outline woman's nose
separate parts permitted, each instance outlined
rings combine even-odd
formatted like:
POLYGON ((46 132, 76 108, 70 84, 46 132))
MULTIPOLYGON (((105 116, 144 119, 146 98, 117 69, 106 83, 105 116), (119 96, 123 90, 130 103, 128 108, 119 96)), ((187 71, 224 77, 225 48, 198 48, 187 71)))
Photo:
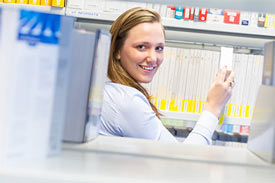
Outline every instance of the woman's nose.
POLYGON ((157 60, 157 53, 154 51, 149 51, 146 59, 147 62, 156 62, 157 60))

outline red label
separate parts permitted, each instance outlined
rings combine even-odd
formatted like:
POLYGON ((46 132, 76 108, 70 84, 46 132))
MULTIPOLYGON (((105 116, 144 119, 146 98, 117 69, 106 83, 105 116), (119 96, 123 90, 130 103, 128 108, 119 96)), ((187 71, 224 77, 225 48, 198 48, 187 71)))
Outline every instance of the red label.
POLYGON ((250 127, 249 126, 245 126, 241 125, 240 128, 240 133, 245 134, 249 134, 250 130, 250 127))
POLYGON ((192 16, 191 15, 191 7, 185 7, 184 10, 183 19, 188 20, 190 20, 192 16))
POLYGON ((207 9, 205 8, 201 8, 199 12, 199 21, 206 21, 207 19, 207 9))
POLYGON ((224 13, 224 23, 233 24, 239 24, 240 18, 240 12, 238 11, 229 10, 225 10, 224 13))

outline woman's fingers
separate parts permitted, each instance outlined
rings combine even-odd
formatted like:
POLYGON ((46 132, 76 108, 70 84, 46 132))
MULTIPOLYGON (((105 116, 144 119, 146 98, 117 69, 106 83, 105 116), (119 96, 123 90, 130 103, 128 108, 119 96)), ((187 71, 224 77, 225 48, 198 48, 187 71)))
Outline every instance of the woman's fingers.
POLYGON ((231 72, 229 76, 228 77, 225 82, 227 86, 234 87, 235 82, 234 79, 235 79, 234 72, 231 72))
POLYGON ((234 72, 232 71, 227 71, 225 66, 217 75, 216 80, 212 85, 209 90, 207 98, 207 104, 205 110, 207 110, 210 112, 211 112, 218 117, 222 109, 231 97, 234 84, 234 72))
POLYGON ((225 65, 217 75, 216 80, 217 81, 221 83, 225 81, 226 78, 227 68, 225 65))

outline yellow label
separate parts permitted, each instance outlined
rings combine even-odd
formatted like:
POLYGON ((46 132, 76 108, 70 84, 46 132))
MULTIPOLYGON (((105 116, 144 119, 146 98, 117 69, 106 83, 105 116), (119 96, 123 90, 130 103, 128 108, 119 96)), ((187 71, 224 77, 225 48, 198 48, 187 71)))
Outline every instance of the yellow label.
POLYGON ((237 105, 235 104, 229 104, 228 113, 227 117, 228 116, 233 116, 231 117, 236 116, 236 109, 237 105))
POLYGON ((176 100, 175 99, 171 99, 171 101, 169 105, 169 111, 178 111, 178 105, 176 104, 176 100))
POLYGON ((4 0, 5 3, 16 3, 16 0, 4 0))
POLYGON ((233 112, 233 116, 236 117, 237 117, 237 104, 233 104, 233 109, 232 107, 231 115, 233 112))
POLYGON ((181 112, 187 112, 188 100, 184 100, 184 98, 182 101, 181 112))
POLYGON ((65 7, 65 1, 63 0, 52 0, 52 6, 63 7, 65 7))
POLYGON ((236 108, 235 113, 235 117, 242 117, 242 109, 243 105, 240 105, 236 104, 236 106, 235 110, 236 108))
POLYGON ((0 3, 4 1, 2 0, 0 0, 0 3))
POLYGON ((166 100, 164 99, 162 99, 160 103, 160 110, 166 110, 166 100))
POLYGON ((219 124, 222 124, 224 119, 224 116, 226 115, 222 114, 220 115, 219 124))
POLYGON ((187 112, 191 112, 192 108, 192 100, 188 100, 187 111, 187 112))
POLYGON ((29 4, 34 5, 40 5, 40 0, 29 0, 29 4))
POLYGON ((229 104, 227 114, 227 116, 231 116, 232 104, 229 104))
POLYGON ((266 14, 265 22, 264 27, 269 28, 275 28, 275 15, 270 14, 266 14))
POLYGON ((188 100, 187 111, 188 112, 192 112, 193 108, 193 100, 188 100))
POLYGON ((192 100, 192 104, 191 111, 193 113, 195 113, 196 109, 196 101, 194 100, 192 100))
POLYGON ((157 107, 157 97, 153 96, 151 98, 152 103, 157 107))
POLYGON ((250 114, 249 112, 250 110, 250 106, 248 104, 246 107, 245 117, 248 118, 249 118, 250 114))
POLYGON ((51 6, 52 4, 52 0, 41 0, 41 5, 46 6, 51 6))
POLYGON ((28 0, 16 0, 16 3, 21 4, 28 4, 28 0))

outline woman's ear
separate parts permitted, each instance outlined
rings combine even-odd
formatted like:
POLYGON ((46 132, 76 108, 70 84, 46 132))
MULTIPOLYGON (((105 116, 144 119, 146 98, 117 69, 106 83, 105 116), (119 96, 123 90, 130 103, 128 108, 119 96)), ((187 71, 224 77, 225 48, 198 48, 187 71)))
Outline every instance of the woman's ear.
POLYGON ((116 59, 119 60, 121 59, 120 50, 119 50, 116 55, 116 59))

